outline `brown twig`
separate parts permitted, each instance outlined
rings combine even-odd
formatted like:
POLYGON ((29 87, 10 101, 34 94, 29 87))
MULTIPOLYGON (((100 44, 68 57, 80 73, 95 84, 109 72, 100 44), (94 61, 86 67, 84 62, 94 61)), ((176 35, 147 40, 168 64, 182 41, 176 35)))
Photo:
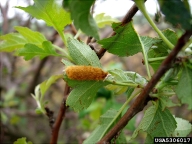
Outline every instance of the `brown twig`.
POLYGON ((89 36, 87 39, 87 42, 85 43, 89 44, 91 41, 93 37, 89 36))
POLYGON ((76 35, 77 34, 77 30, 75 28, 73 24, 70 24, 71 31, 73 35, 76 35))
MULTIPOLYGON (((132 20, 133 16, 135 15, 138 10, 137 6, 136 5, 135 3, 130 9, 125 16, 122 21, 122 25, 121 23, 122 26, 128 23, 132 20)), ((105 48, 101 48, 97 53, 97 54, 100 59, 104 54, 105 53, 107 48, 103 49, 105 48)), ((110 35, 113 36, 117 33, 114 32, 110 35)), ((112 46, 113 44, 112 42, 108 47, 112 46)))
MULTIPOLYGON (((74 25, 72 24, 70 24, 71 32, 74 36, 75 35, 77 34, 77 31, 74 25)), ((76 38, 80 41, 80 37, 76 38)))
POLYGON ((170 69, 177 55, 182 48, 189 39, 192 34, 192 31, 188 31, 184 33, 178 41, 176 46, 175 47, 168 56, 162 63, 158 70, 157 71, 153 76, 152 78, 140 94, 124 115, 112 129, 97 143, 99 144, 103 144, 110 141, 120 130, 126 126, 130 119, 143 109, 149 100, 149 96, 148 96, 150 92, 160 79, 165 73, 168 69, 170 69))
POLYGON ((47 107, 45 107, 46 114, 49 119, 49 124, 52 129, 53 127, 53 125, 55 121, 53 116, 54 114, 54 112, 47 107))
POLYGON ((8 17, 9 3, 9 1, 7 1, 4 7, 0 4, 0 8, 2 15, 3 19, 2 30, 3 34, 9 33, 8 32, 9 26, 8 17))
POLYGON ((66 100, 68 95, 70 91, 70 88, 66 83, 65 87, 64 96, 62 104, 61 104, 59 112, 55 122, 52 129, 52 136, 50 142, 50 144, 56 144, 57 142, 59 130, 64 117, 65 116, 65 112, 67 108, 66 104, 66 100))

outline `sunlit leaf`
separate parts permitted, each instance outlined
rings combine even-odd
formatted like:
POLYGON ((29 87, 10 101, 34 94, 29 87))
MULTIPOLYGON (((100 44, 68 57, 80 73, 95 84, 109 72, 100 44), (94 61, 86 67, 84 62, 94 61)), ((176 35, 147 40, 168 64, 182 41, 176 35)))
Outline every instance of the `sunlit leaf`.
POLYGON ((23 10, 28 13, 34 17, 38 19, 44 20, 48 26, 50 26, 54 27, 57 31, 62 32, 65 26, 71 23, 70 14, 64 10, 59 2, 58 2, 54 0, 34 0, 35 4, 27 7, 17 6, 16 8, 22 9, 23 10))
POLYGON ((114 22, 118 23, 116 22, 120 22, 120 21, 116 19, 111 17, 112 16, 105 16, 105 13, 101 13, 101 14, 96 15, 94 18, 99 28, 102 28, 107 25, 112 26, 110 25, 114 22))
POLYGON ((46 41, 44 41, 42 45, 43 48, 41 48, 33 44, 26 44, 24 47, 24 48, 18 50, 17 53, 20 56, 24 56, 25 60, 29 60, 36 56, 39 56, 41 59, 47 56, 51 56, 49 55, 55 56, 59 56, 61 55, 57 54, 51 43, 52 42, 46 41))
POLYGON ((75 65, 69 61, 68 61, 64 59, 62 59, 61 62, 66 66, 70 66, 75 65))
POLYGON ((175 119, 177 123, 177 127, 173 133, 173 136, 176 137, 186 137, 192 130, 192 126, 189 122, 189 121, 179 118, 176 117, 175 119))
POLYGON ((43 41, 46 41, 46 39, 43 34, 40 34, 42 33, 36 31, 32 31, 32 30, 26 27, 16 26, 13 28, 20 33, 27 41, 28 43, 32 43, 36 45, 40 45, 43 41))
POLYGON ((41 33, 33 31, 30 29, 26 27, 24 27, 16 26, 15 29, 20 33, 11 33, 1 36, 0 37, 1 41, 2 40, 4 41, 0 43, 0 51, 9 52, 25 47, 23 46, 28 43, 37 45, 38 47, 42 47, 43 40, 44 41, 46 41, 46 39, 41 33))
POLYGON ((13 143, 15 144, 34 144, 32 142, 28 141, 27 143, 26 138, 27 137, 23 137, 23 138, 16 139, 18 140, 13 143))
POLYGON ((59 79, 63 77, 63 75, 54 75, 52 76, 47 80, 40 84, 40 86, 41 94, 44 95, 48 88, 59 79))

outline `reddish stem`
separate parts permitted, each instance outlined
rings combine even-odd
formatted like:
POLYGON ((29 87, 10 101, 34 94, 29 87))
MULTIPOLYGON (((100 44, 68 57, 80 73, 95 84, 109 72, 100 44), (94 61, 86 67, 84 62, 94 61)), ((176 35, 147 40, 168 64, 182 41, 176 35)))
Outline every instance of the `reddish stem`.
POLYGON ((61 104, 59 112, 55 122, 52 129, 52 136, 50 142, 50 144, 56 144, 57 142, 59 131, 61 125, 64 117, 65 116, 65 112, 67 108, 66 104, 66 100, 68 95, 70 91, 70 88, 66 83, 65 87, 64 96, 62 104, 61 104))

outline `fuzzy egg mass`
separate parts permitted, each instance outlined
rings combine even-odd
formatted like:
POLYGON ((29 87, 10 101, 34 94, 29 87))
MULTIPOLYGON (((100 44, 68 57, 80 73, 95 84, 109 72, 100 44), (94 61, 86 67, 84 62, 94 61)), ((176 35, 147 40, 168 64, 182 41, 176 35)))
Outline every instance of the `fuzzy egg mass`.
POLYGON ((103 70, 97 67, 87 66, 69 66, 65 69, 66 75, 67 73, 68 78, 75 80, 83 80, 81 81, 86 80, 104 80, 104 79, 107 75, 108 73, 103 71, 103 70))

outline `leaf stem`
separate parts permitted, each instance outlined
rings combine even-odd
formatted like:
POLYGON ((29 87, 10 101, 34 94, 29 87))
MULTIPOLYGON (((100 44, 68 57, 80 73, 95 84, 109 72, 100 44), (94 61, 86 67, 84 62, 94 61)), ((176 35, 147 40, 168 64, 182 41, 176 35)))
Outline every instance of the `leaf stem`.
POLYGON ((150 96, 154 97, 158 97, 163 95, 164 96, 171 96, 175 95, 175 92, 161 92, 163 93, 155 94, 150 94, 150 96))
POLYGON ((127 86, 136 87, 140 86, 137 84, 132 82, 128 83, 129 82, 123 83, 114 81, 108 80, 105 81, 108 82, 114 85, 127 86))
POLYGON ((123 105, 115 116, 112 120, 108 126, 105 130, 105 132, 104 130, 101 136, 100 136, 99 140, 103 137, 108 130, 114 123, 116 119, 120 116, 122 112, 126 107, 130 101, 138 95, 141 91, 140 89, 139 91, 134 94, 131 95, 123 105))
POLYGON ((64 54, 64 58, 65 57, 70 60, 72 60, 72 59, 68 53, 66 52, 67 51, 61 48, 56 45, 53 45, 55 49, 56 49, 64 54))
POLYGON ((63 32, 59 30, 57 30, 63 41, 66 47, 68 46, 66 39, 63 32))
POLYGON ((77 39, 82 32, 83 31, 79 30, 78 31, 74 37, 74 39, 77 39))
POLYGON ((151 62, 163 60, 167 57, 158 57, 156 58, 148 58, 148 62, 151 62))
POLYGON ((149 79, 151 79, 151 75, 149 67, 147 54, 146 54, 144 46, 139 36, 138 37, 141 43, 143 53, 144 59, 145 64, 147 72, 149 79))
POLYGON ((158 83, 155 87, 156 89, 160 90, 164 88, 165 86, 170 85, 177 85, 178 83, 178 81, 174 80, 167 82, 162 81, 158 83))
POLYGON ((135 2, 140 11, 141 11, 150 24, 153 28, 158 34, 162 39, 168 46, 171 50, 172 48, 173 50, 174 46, 163 34, 157 27, 156 25, 150 17, 147 12, 145 7, 144 2, 143 0, 135 0, 135 2))

